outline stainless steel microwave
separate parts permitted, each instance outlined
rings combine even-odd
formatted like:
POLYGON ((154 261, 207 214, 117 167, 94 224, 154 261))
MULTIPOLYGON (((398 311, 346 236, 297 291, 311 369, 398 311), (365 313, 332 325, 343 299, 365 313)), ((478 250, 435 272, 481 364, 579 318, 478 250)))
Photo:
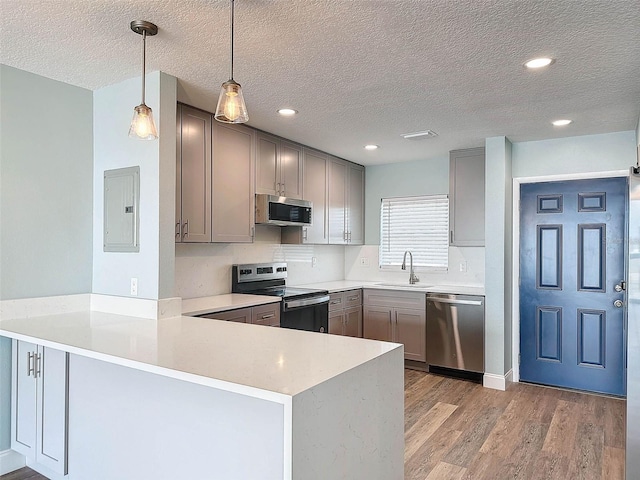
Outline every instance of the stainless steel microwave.
POLYGON ((256 194, 255 224, 268 224, 282 226, 307 226, 311 225, 312 219, 312 203, 308 201, 289 198, 265 194, 256 194))

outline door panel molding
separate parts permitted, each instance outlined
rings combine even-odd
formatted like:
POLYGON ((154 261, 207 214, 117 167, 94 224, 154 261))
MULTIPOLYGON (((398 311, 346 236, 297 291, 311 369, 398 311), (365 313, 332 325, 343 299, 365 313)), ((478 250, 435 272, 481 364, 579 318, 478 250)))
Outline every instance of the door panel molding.
POLYGON ((577 276, 578 283, 577 288, 580 291, 599 292, 606 293, 606 254, 607 250, 606 239, 606 224, 601 223, 599 224, 578 224, 577 269, 578 267, 577 276))
POLYGON ((604 368, 606 355, 606 314, 605 310, 578 309, 577 314, 578 328, 577 332, 578 364, 582 366, 595 367, 604 368), (589 333, 593 338, 587 339, 589 333))
POLYGON ((538 225, 537 230, 536 267, 536 289, 543 289, 562 290, 563 266, 562 256, 563 240, 563 225, 538 225))
POLYGON ((537 307, 536 312, 536 348, 538 360, 549 361, 562 362, 562 307, 546 307, 537 307))

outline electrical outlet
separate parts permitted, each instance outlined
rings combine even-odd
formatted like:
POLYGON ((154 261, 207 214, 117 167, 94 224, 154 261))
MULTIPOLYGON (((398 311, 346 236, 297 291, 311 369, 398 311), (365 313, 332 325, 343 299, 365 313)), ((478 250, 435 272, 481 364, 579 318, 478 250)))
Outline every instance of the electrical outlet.
POLYGON ((317 265, 317 259, 314 255, 314 257, 312 257, 311 261, 312 267, 316 267, 317 265))
POLYGON ((461 261, 459 265, 459 268, 460 272, 467 272, 467 262, 465 261, 461 261))
POLYGON ((369 265, 369 258, 367 257, 360 257, 360 266, 368 267, 369 265))
POLYGON ((130 294, 133 296, 137 296, 138 294, 138 279, 134 277, 132 277, 130 281, 130 294))

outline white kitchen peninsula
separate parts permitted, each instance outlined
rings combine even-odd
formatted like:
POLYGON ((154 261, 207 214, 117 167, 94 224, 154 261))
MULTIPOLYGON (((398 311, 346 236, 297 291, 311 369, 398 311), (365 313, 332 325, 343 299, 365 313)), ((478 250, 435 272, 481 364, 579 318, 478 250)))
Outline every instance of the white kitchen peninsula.
POLYGON ((90 311, 0 321, 0 335, 69 353, 68 434, 68 476, 69 480, 206 478, 211 479, 319 479, 370 479, 391 480, 403 478, 403 350, 401 345, 352 338, 198 318, 182 317, 154 320, 90 311))

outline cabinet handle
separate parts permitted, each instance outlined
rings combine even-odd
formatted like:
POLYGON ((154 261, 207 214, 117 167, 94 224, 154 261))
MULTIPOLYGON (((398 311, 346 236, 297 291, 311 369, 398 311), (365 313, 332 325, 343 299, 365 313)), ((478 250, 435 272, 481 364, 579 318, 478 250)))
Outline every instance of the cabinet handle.
POLYGON ((454 233, 452 229, 450 232, 450 243, 453 244, 454 242, 454 233))
POLYGON ((187 219, 183 225, 183 238, 188 236, 189 234, 188 230, 189 224, 188 220, 187 219))
POLYGON ((176 222, 176 225, 175 236, 179 238, 180 236, 180 222, 176 222))
POLYGON ((269 314, 266 314, 261 316, 261 319, 265 319, 272 318, 276 315, 273 313, 269 314))
POLYGON ((253 225, 251 228, 251 233, 250 235, 253 239, 255 236, 255 228, 253 225))
POLYGON ((38 378, 41 374, 41 360, 42 354, 35 354, 34 357, 34 378, 38 378))
POLYGON ((277 185, 276 188, 276 194, 280 195, 280 184, 279 182, 275 184, 277 185))
POLYGON ((34 353, 32 352, 28 352, 28 363, 27 376, 31 376, 34 372, 34 353))
POLYGON ((360 297, 356 296, 352 296, 354 297, 350 297, 349 296, 348 301, 354 301, 358 299, 360 297))
POLYGON ((285 193, 286 192, 285 185, 283 182, 281 185, 281 194, 282 196, 286 196, 285 193))
POLYGON ((307 228, 303 228, 303 239, 304 241, 308 240, 308 235, 307 231, 308 232, 307 228))
POLYGON ((333 300, 329 303, 333 305, 337 304, 340 304, 342 301, 342 299, 335 299, 337 300, 333 300))

